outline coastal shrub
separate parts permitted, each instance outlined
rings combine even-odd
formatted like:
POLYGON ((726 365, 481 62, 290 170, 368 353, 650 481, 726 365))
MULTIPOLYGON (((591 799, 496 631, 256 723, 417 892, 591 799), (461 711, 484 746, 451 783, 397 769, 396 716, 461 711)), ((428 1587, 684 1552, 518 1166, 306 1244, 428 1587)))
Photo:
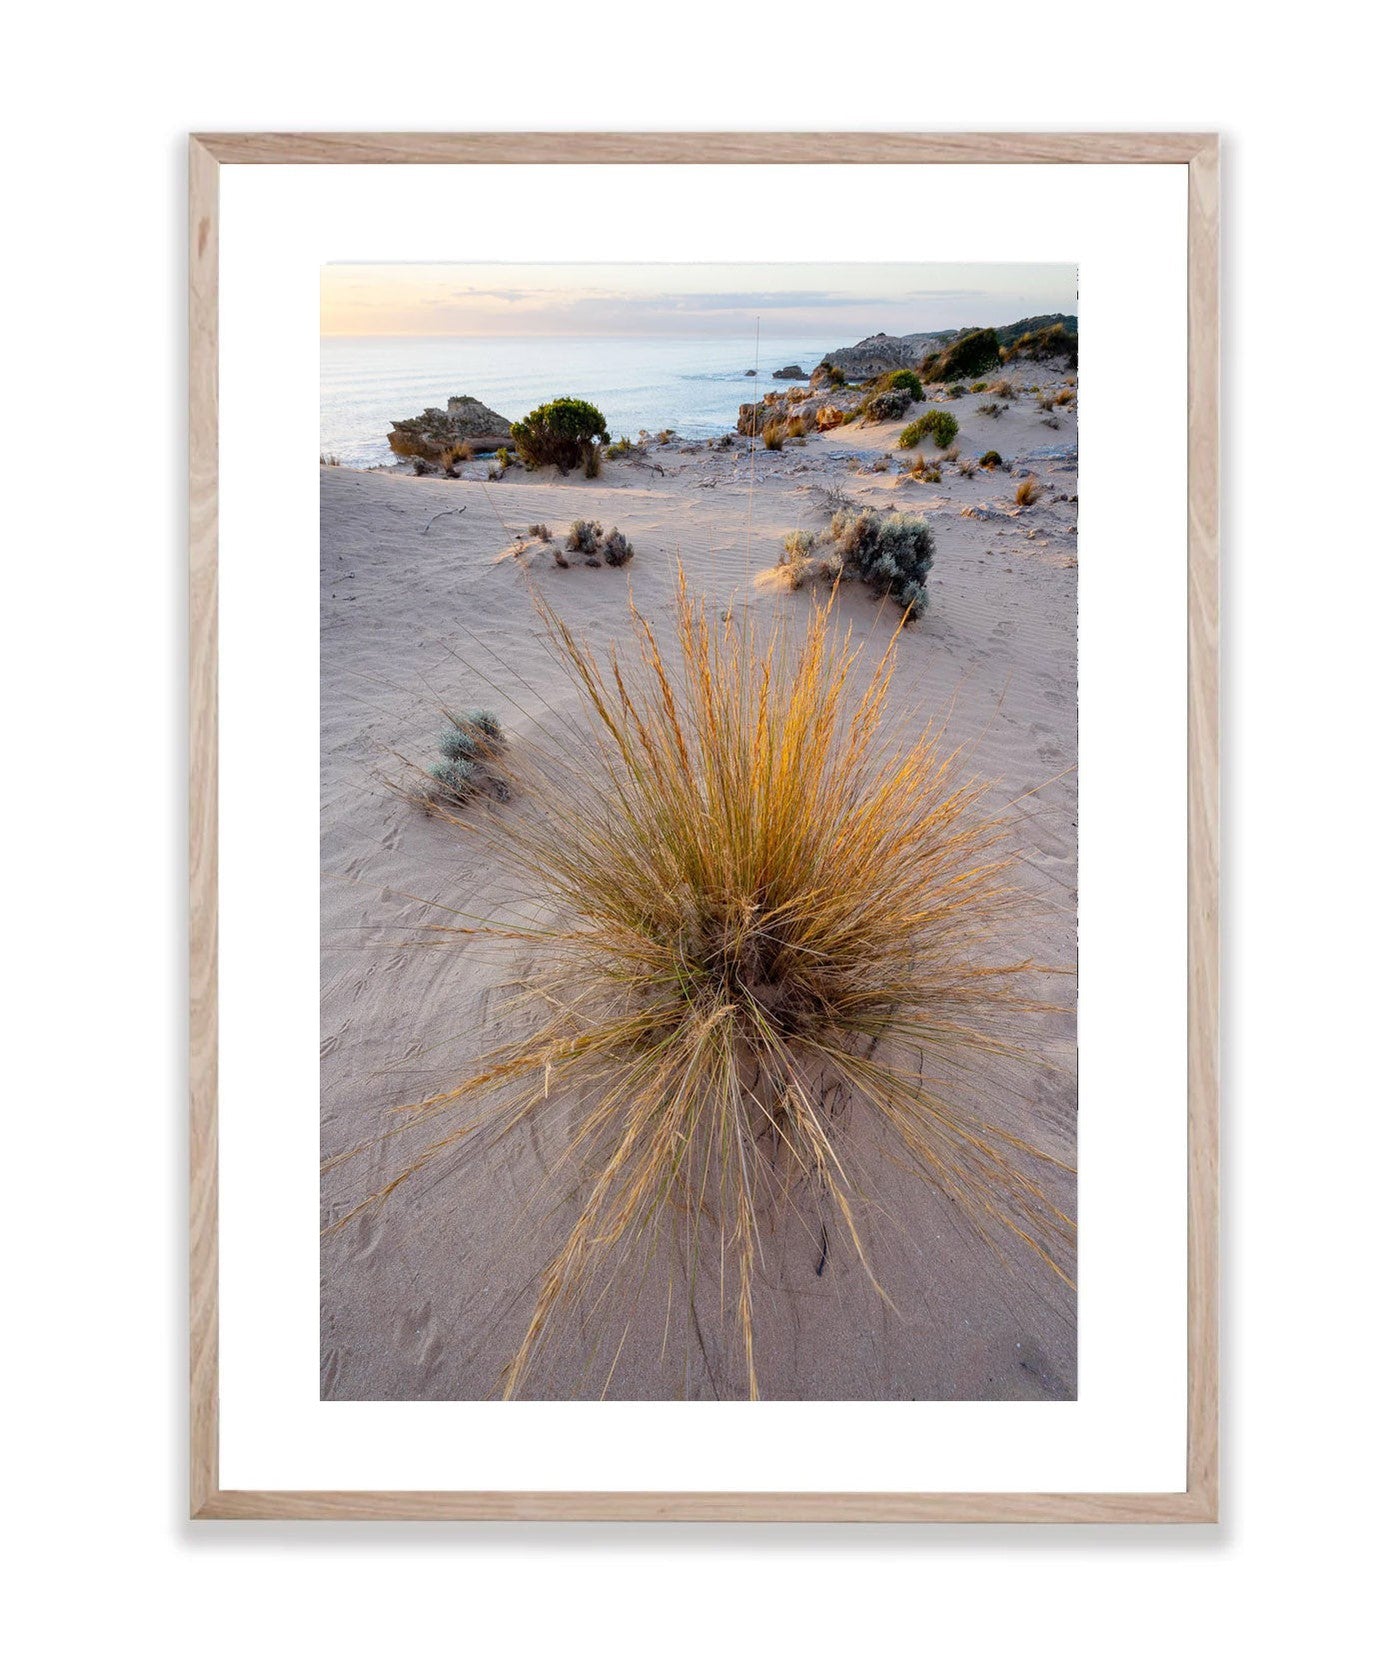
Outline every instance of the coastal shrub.
POLYGON ((1003 459, 999 452, 994 449, 989 449, 981 456, 978 464, 983 468, 993 469, 1003 465, 1003 459))
POLYGON ((830 366, 827 381, 832 387, 841 388, 847 385, 847 376, 843 369, 838 366, 830 366))
POLYGON ((992 401, 978 405, 978 412, 994 419, 1000 417, 1006 410, 1006 405, 992 401))
POLYGON ((761 434, 765 449, 781 451, 785 439, 786 431, 784 422, 779 419, 773 419, 763 426, 761 434))
POLYGON ((912 405, 914 399, 906 388, 901 387, 877 392, 865 400, 862 410, 865 421, 870 424, 886 422, 901 418, 912 405))
POLYGON ((1072 388, 1065 388, 1060 390, 1054 398, 1054 405, 1059 406, 1064 406, 1073 401, 1077 395, 1076 390, 1072 388))
POLYGON ((787 424, 787 438, 792 439, 804 438, 807 433, 806 421, 799 415, 792 415, 787 424))
POLYGON ((976 378, 987 371, 1000 365, 999 345, 994 329, 979 329, 966 334, 941 351, 927 357, 919 370, 926 381, 945 382, 955 378, 966 379, 976 378))
POLYGON ((511 434, 521 458, 536 467, 555 466, 565 472, 598 456, 598 446, 608 442, 605 417, 594 405, 576 398, 560 398, 537 407, 521 421, 511 424, 511 434))
POLYGON ((484 709, 474 708, 457 713, 447 712, 448 724, 439 737, 440 759, 431 766, 428 772, 437 795, 452 803, 462 803, 483 793, 503 803, 509 798, 509 785, 491 765, 504 746, 504 734, 496 714, 484 709))
POLYGON ((1069 367, 1076 369, 1078 364, 1078 335, 1070 332, 1061 322, 1021 335, 1010 348, 1010 354, 1014 358, 1042 361, 1063 359, 1069 367))
POLYGON ((977 470, 977 464, 969 460, 959 461, 957 468, 960 476, 966 478, 970 478, 974 476, 977 470))
POLYGON ((946 394, 949 399, 958 399, 964 397, 967 393, 966 385, 955 383, 947 387, 946 394))
POLYGON ((556 566, 562 569, 566 569, 570 568, 570 563, 561 549, 555 547, 553 551, 553 558, 556 566))
POLYGON ((624 436, 606 447, 605 455, 608 460, 614 460, 622 457, 632 452, 633 444, 629 437, 624 436))
POLYGON ((496 750, 504 744, 504 734, 497 715, 485 708, 472 708, 460 712, 448 711, 446 715, 452 728, 474 741, 478 755, 496 750))
MULTIPOLYGON (((539 1201, 564 1210, 565 1224, 546 1254, 499 1392, 504 1399, 551 1393, 553 1351, 583 1323, 595 1339, 585 1366, 601 1390, 622 1343, 640 1347, 649 1321, 625 1304, 618 1315, 592 1309, 639 1288, 648 1255, 671 1272, 660 1279, 757 1400, 771 1277, 830 1259, 852 1286, 880 1259, 875 1236, 892 1222, 874 1190, 887 1166, 926 1203, 913 1220, 955 1216, 970 1238, 1041 1261, 1068 1301, 1073 1261, 1072 1170, 1034 1130, 1030 1106, 1001 1100, 1006 1053, 1027 1054, 1040 979, 1017 946, 1025 909, 1011 819, 934 731, 904 733, 889 688, 897 645, 880 661, 846 642, 828 604, 762 631, 745 612, 721 622, 679 577, 674 613, 678 650, 662 651, 643 617, 615 658, 590 648, 541 605, 551 645, 577 696, 554 756, 567 762, 490 821, 490 851, 538 910, 503 929, 467 924, 438 943, 519 956, 530 972, 531 1015, 411 1116, 439 1123, 366 1185, 361 1152, 328 1163, 350 1208, 328 1233, 393 1206, 400 1187, 430 1167, 499 1160, 498 1142, 527 1122, 545 1178, 539 1201), (726 1294, 701 1285, 724 1263, 726 1294)), ((480 850, 472 813, 461 816, 465 850, 480 850)), ((445 1177, 423 1195, 451 1193, 445 1177)))
POLYGON ((614 526, 607 534, 602 543, 602 554, 608 566, 619 567, 629 563, 634 556, 633 544, 614 526))
POLYGON ((419 456, 415 456, 410 458, 414 476, 423 476, 428 475, 430 468, 427 460, 419 456))
POLYGON ((1002 378, 989 387, 992 395, 1012 402, 1018 395, 1018 388, 1008 378, 1002 378))
POLYGON ((552 534, 549 525, 542 523, 533 523, 528 528, 528 535, 546 541, 550 540, 552 534))
POLYGON ((566 545, 569 550, 588 555, 596 555, 603 533, 601 523, 584 519, 575 519, 570 524, 566 545))
POLYGON ((1017 485, 1014 496, 1015 503, 1021 507, 1027 507, 1033 505, 1040 497, 1042 493, 1042 488, 1032 476, 1023 480, 1017 485))
POLYGON ((594 479, 598 477, 601 469, 602 458, 600 446, 596 443, 587 440, 582 446, 582 458, 585 477, 589 479, 594 479))
POLYGON ((900 448, 912 448, 930 436, 937 447, 946 449, 958 433, 959 425, 956 416, 946 409, 932 408, 907 425, 900 434, 898 441, 900 448))
POLYGON ((429 774, 440 797, 451 803, 465 803, 470 799, 485 795, 501 803, 508 802, 510 795, 509 785, 502 776, 490 770, 480 761, 448 758, 431 765, 429 774))
POLYGON ((922 401, 924 396, 923 386, 916 373, 909 369, 901 369, 885 373, 878 381, 877 390, 907 390, 912 401, 922 401))
POLYGON ((914 618, 920 617, 927 605, 927 595, 923 585, 932 565, 933 541, 928 521, 914 514, 896 512, 883 514, 867 509, 851 514, 837 513, 830 524, 835 550, 844 565, 879 592, 890 596, 914 618))
POLYGON ((970 391, 973 394, 980 394, 986 392, 989 387, 987 382, 983 380, 971 384, 970 391))
POLYGON ((798 529, 788 532, 783 539, 783 548, 789 560, 798 560, 810 556, 814 550, 816 538, 813 532, 798 529))

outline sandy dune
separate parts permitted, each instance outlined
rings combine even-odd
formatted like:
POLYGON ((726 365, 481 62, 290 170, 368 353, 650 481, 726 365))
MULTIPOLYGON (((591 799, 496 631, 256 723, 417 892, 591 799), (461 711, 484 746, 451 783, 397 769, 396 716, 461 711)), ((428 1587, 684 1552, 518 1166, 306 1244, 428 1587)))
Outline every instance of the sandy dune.
MULTIPOLYGON (((504 483, 484 483, 484 466, 458 481, 322 468, 322 1118, 326 1157, 389 1130, 395 1108, 458 1080, 466 1063, 502 1035, 494 1011, 509 970, 472 947, 429 945, 416 930, 443 917, 430 903, 478 913, 509 898, 512 884, 458 831, 391 793, 383 779, 430 758, 443 704, 490 706, 521 753, 572 694, 541 648, 531 586, 595 644, 623 632, 629 591, 667 639, 675 557, 717 610, 805 614, 807 597, 757 589, 751 579, 775 561, 785 531, 823 525, 819 491, 832 484, 861 503, 928 513, 937 540, 928 615, 904 635, 894 698, 913 723, 951 711, 950 740, 973 742, 967 764, 1018 803, 1026 880, 1042 901, 1016 950, 1042 964, 1071 967, 1075 952, 1076 420, 1066 409, 1051 430, 1028 395, 994 420, 970 396, 955 403, 963 458, 992 447, 1045 485, 1037 505, 1015 509, 1013 473, 897 485, 895 470, 871 471, 900 428, 845 428, 777 453, 665 446, 643 463, 609 463, 599 481, 512 470, 504 483), (635 543, 635 562, 622 570, 517 563, 509 539, 542 520, 560 536, 574 516, 618 525, 635 543)), ((770 1250, 757 1314, 764 1398, 1060 1399, 1076 1393, 1074 1297, 1028 1260, 998 1261, 924 1190, 874 1162, 872 1187, 886 1213, 873 1234, 873 1261, 893 1308, 844 1260, 825 1266, 802 1240, 770 1250)), ((324 1244, 322 1390, 325 1399, 490 1399, 532 1307, 537 1270, 555 1249, 569 1209, 539 1197, 544 1168, 526 1130, 491 1151, 453 1155, 324 1244)), ((606 1314, 558 1341, 530 1397, 735 1398, 746 1394, 746 1378, 704 1328, 706 1299, 668 1317, 664 1263, 625 1305, 635 1322, 613 1367, 606 1314), (587 1349, 606 1342, 601 1369, 587 1349)), ((1066 1012, 1053 1018, 1038 1061, 1011 1068, 995 1098, 1017 1130, 1068 1159, 1074 1148, 1074 988, 1068 979, 1040 982, 1066 1012)), ((406 1145, 382 1141, 323 1179, 326 1223, 392 1175, 406 1145)), ((857 585, 844 588, 837 611, 860 632, 886 639, 893 619, 857 585)))

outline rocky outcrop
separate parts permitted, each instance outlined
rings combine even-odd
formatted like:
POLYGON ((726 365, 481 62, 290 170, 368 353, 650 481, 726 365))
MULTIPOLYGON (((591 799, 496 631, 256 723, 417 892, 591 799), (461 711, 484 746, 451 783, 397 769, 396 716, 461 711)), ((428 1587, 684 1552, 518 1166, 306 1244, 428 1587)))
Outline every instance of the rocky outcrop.
POLYGON ((916 369, 926 356, 945 347, 956 334, 950 330, 895 337, 882 333, 863 339, 853 346, 832 350, 823 357, 824 365, 840 368, 850 380, 860 380, 901 369, 916 369))
POLYGON ((810 429, 825 431, 844 423, 848 415, 860 403, 862 394, 854 390, 827 390, 819 392, 805 386, 792 386, 785 390, 767 392, 759 403, 744 403, 740 405, 736 430, 740 436, 758 436, 769 422, 777 419, 785 423, 799 418, 810 429))
POLYGON ((454 460, 511 445, 510 422, 473 397, 456 397, 449 400, 446 409, 429 408, 415 418, 397 421, 386 437, 395 455, 439 461, 444 458, 454 460))
POLYGON ((806 380, 808 376, 802 370, 799 365, 794 363, 773 371, 771 376, 776 378, 802 380, 806 380))

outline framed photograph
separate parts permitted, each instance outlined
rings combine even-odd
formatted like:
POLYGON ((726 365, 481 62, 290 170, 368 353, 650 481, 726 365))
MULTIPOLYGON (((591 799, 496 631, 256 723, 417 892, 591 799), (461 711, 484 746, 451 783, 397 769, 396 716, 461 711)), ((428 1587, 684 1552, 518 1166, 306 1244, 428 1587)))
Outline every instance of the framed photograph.
POLYGON ((198 1518, 1199 1523, 1217 1520, 1218 148, 1214 134, 215 134, 190 142, 191 948, 191 1513, 198 1518))

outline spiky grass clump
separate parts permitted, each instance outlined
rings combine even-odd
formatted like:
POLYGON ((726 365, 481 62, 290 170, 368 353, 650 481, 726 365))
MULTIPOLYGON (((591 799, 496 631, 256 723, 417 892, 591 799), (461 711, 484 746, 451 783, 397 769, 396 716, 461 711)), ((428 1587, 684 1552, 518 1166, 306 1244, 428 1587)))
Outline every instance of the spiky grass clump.
POLYGON ((1017 506, 1024 507, 1032 506, 1039 500, 1043 489, 1033 477, 1028 477, 1018 484, 1014 493, 1014 500, 1017 506))
MULTIPOLYGON (((1025 1244, 1067 1282, 1074 1227, 1039 1181, 1056 1165, 1021 1137, 977 1112, 975 1066, 1012 1052, 999 1030, 1036 1007, 1020 990, 1028 964, 993 958, 987 936, 1022 906, 1011 880, 1005 817, 978 814, 983 791, 929 725, 911 739, 889 712, 895 643, 862 681, 850 639, 833 630, 830 603, 814 608, 803 636, 776 629, 763 641, 745 613, 715 624, 680 576, 676 605, 678 651, 670 656, 635 610, 633 656, 597 657, 544 605, 553 647, 575 685, 591 740, 492 826, 462 825, 533 883, 540 913, 502 933, 531 958, 527 987, 540 1024, 416 1111, 409 1124, 461 1105, 464 1119, 343 1219, 354 1218, 445 1152, 502 1135, 529 1115, 564 1195, 576 1194, 569 1233, 542 1272, 533 1311, 501 1383, 504 1398, 524 1391, 553 1327, 630 1289, 660 1254, 676 1255, 668 1299, 709 1315, 704 1337, 725 1343, 745 1369, 748 1397, 760 1398, 754 1300, 765 1285, 764 1240, 842 1246, 865 1271, 874 1210, 861 1186, 875 1160, 892 1159, 991 1243, 1025 1244), (717 1302, 694 1287, 704 1255, 719 1278, 717 1302)), ((446 926, 433 935, 487 937, 491 928, 446 926)))

